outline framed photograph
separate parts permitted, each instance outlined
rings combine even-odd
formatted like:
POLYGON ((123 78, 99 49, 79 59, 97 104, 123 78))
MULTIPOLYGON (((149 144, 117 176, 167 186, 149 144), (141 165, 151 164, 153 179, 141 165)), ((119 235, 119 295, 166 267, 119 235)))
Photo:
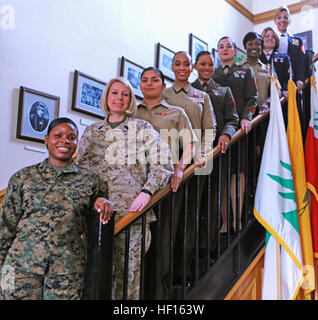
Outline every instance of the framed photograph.
POLYGON ((74 77, 73 94, 72 101, 72 105, 71 109, 82 113, 97 117, 98 118, 104 119, 105 115, 100 106, 100 100, 103 93, 106 87, 106 82, 97 79, 93 77, 79 71, 75 69, 74 77))
POLYGON ((121 58, 120 76, 128 80, 132 87, 136 98, 141 100, 143 99, 143 95, 140 88, 140 82, 141 74, 145 68, 129 60, 124 57, 121 58))
POLYGON ((293 35, 300 37, 302 39, 305 51, 306 50, 312 50, 312 32, 311 30, 309 31, 303 32, 295 34, 293 35))
POLYGON ((44 143, 44 139, 49 123, 58 117, 59 112, 60 98, 53 95, 20 86, 17 132, 16 138, 32 141, 44 143))
POLYGON ((191 55, 193 64, 195 63, 196 56, 197 56, 199 52, 208 50, 208 43, 202 40, 190 33, 189 38, 189 54, 191 55))
POLYGON ((237 54, 234 58, 234 62, 237 63, 238 63, 242 61, 247 57, 245 52, 241 49, 237 47, 237 54))
POLYGON ((219 67, 221 64, 220 58, 219 58, 217 49, 213 48, 212 50, 212 54, 214 58, 214 65, 215 69, 219 67))
POLYGON ((158 42, 156 49, 156 61, 155 66, 161 70, 166 78, 171 81, 175 81, 175 76, 172 70, 172 66, 173 58, 175 54, 175 52, 165 47, 159 43, 158 42))

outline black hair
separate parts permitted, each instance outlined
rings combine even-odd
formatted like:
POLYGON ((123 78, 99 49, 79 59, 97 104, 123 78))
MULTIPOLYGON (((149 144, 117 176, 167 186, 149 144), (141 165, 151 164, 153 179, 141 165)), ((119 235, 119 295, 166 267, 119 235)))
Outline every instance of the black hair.
POLYGON ((165 82, 165 78, 162 71, 160 69, 153 67, 146 67, 148 68, 144 69, 142 73, 141 74, 140 80, 142 78, 145 72, 153 70, 151 71, 153 71, 157 73, 157 75, 161 78, 163 85, 165 82))
POLYGON ((189 53, 185 51, 179 51, 175 53, 173 59, 172 63, 174 63, 176 55, 178 54, 182 54, 181 53, 185 55, 186 55, 189 60, 192 66, 192 59, 189 53))
POLYGON ((209 55, 213 57, 212 53, 208 51, 201 51, 197 54, 195 62, 197 64, 198 62, 200 57, 204 55, 209 55))
POLYGON ((243 44, 245 49, 246 49, 246 43, 249 41, 253 41, 251 40, 258 39, 262 45, 263 41, 263 37, 259 34, 255 32, 249 32, 244 36, 243 40, 243 44))
POLYGON ((63 123, 68 123, 74 126, 78 133, 78 129, 76 124, 75 123, 75 122, 68 118, 64 117, 60 117, 60 118, 55 119, 50 122, 52 123, 50 123, 47 131, 47 135, 49 135, 50 131, 55 127, 63 123))

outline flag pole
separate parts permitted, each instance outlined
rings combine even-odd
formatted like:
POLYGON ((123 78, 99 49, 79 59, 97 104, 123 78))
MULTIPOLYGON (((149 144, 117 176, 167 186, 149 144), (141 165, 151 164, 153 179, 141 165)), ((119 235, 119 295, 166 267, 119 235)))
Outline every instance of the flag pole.
POLYGON ((278 241, 276 239, 276 249, 277 267, 277 300, 282 300, 282 294, 281 277, 281 256, 280 245, 278 241))

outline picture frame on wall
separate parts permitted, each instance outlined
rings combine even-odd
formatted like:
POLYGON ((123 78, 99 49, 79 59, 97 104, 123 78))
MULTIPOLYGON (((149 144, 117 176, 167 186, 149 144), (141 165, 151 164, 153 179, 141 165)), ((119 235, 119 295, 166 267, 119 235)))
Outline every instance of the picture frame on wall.
POLYGON ((143 99, 143 95, 140 88, 140 82, 141 74, 145 68, 129 60, 123 56, 122 56, 121 60, 120 75, 122 77, 129 81, 133 89, 136 98, 141 100, 143 99))
POLYGON ((171 50, 159 43, 157 43, 156 50, 156 59, 155 66, 162 71, 165 77, 166 78, 171 81, 175 81, 175 76, 172 70, 172 66, 173 58, 175 54, 175 52, 171 50))
POLYGON ((214 66, 215 70, 217 68, 221 65, 221 63, 218 53, 217 49, 213 48, 212 51, 212 55, 214 59, 214 66))
POLYGON ((75 69, 74 78, 72 104, 71 109, 75 111, 96 117, 101 119, 105 119, 105 115, 103 111, 100 106, 100 100, 103 93, 106 87, 107 83, 94 77, 79 71, 75 69))
POLYGON ((296 36, 297 36, 301 38, 303 42, 304 48, 306 50, 312 50, 312 30, 307 31, 299 33, 293 35, 296 36))
POLYGON ((204 51, 208 51, 208 43, 202 40, 191 33, 190 32, 189 39, 189 54, 191 55, 193 64, 195 63, 196 56, 197 56, 199 52, 204 51))
POLYGON ((17 131, 16 138, 37 142, 44 143, 44 138, 47 132, 48 127, 51 121, 57 118, 59 114, 60 98, 54 95, 21 86, 20 86, 18 114, 17 131))

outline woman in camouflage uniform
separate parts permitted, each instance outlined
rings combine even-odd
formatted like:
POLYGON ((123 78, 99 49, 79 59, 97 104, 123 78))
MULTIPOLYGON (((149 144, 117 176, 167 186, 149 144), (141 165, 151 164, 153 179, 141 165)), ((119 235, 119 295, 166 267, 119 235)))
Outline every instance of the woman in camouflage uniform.
POLYGON ((61 118, 51 121, 45 141, 50 157, 38 164, 21 169, 11 177, 4 202, 0 214, 0 257, 1 279, 1 299, 80 299, 83 291, 86 260, 86 214, 92 206, 101 213, 100 218, 103 223, 107 222, 112 212, 112 204, 102 196, 107 196, 107 186, 98 177, 87 170, 79 168, 72 162, 72 156, 76 150, 78 138, 78 130, 74 122, 67 118, 61 118))
MULTIPOLYGON (((168 146, 160 141, 160 136, 152 126, 144 120, 132 118, 136 111, 136 101, 130 84, 122 78, 115 78, 110 81, 101 99, 101 107, 105 113, 106 119, 95 123, 86 128, 79 145, 78 158, 79 164, 91 170, 108 183, 110 199, 114 204, 116 212, 115 222, 130 212, 142 211, 148 204, 152 196, 157 190, 166 186, 173 171, 171 156, 168 146), (164 155, 164 159, 160 158, 159 154, 164 155)), ((128 285, 127 299, 139 299, 140 279, 141 235, 141 218, 131 225, 130 232, 128 278, 128 285)), ((125 233, 121 232, 115 239, 114 270, 115 277, 114 286, 114 299, 121 299, 123 295, 123 280, 125 245, 125 233)), ((150 244, 150 235, 149 222, 156 220, 153 211, 147 214, 145 248, 147 252, 150 244)))

